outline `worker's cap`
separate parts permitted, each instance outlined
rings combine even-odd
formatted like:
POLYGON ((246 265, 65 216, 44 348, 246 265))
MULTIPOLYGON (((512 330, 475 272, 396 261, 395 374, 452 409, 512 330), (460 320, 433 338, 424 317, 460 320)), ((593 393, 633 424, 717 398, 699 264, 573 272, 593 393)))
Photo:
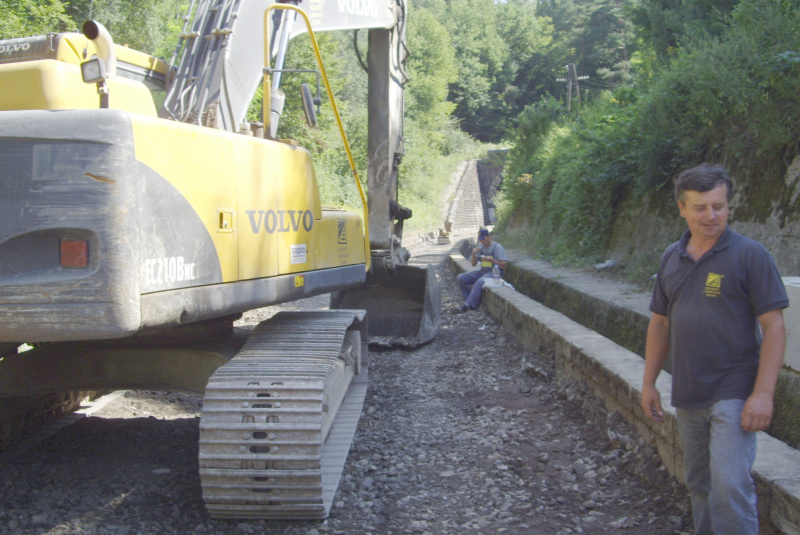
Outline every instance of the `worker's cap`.
POLYGON ((484 238, 489 236, 489 231, 486 229, 480 229, 478 233, 478 239, 480 240, 484 238))

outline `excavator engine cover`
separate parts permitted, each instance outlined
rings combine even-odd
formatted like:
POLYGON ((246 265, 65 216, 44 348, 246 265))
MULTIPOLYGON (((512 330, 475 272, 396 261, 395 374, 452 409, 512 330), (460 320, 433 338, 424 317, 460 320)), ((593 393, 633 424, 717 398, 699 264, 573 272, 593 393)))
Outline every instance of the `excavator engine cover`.
POLYGON ((421 266, 402 264, 397 264, 394 272, 369 273, 365 284, 359 287, 337 292, 332 294, 330 308, 363 309, 367 311, 368 331, 368 340, 371 345, 390 347, 398 346, 412 348, 432 340, 441 329, 441 288, 431 265, 421 266))

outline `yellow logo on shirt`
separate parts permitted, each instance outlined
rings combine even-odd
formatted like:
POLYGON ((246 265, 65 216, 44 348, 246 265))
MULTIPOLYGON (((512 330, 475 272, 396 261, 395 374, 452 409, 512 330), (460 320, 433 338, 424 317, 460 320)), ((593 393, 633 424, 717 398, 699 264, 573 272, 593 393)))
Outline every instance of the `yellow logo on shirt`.
POLYGON ((717 274, 713 273, 709 273, 707 277, 704 293, 707 297, 719 297, 721 294, 721 283, 724 275, 717 274))

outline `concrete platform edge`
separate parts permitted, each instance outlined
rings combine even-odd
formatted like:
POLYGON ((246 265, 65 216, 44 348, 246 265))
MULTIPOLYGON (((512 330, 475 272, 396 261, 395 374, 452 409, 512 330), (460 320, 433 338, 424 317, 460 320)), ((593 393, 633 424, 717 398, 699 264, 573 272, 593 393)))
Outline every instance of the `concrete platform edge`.
MULTIPOLYGON (((513 332, 517 333, 519 340, 532 348, 549 347, 555 355, 557 373, 583 381, 610 411, 616 410, 634 427, 645 440, 655 445, 666 467, 672 476, 683 483, 683 456, 677 435, 675 411, 670 405, 671 377, 666 371, 660 375, 657 385, 661 393, 665 412, 665 421, 661 424, 654 424, 645 418, 639 403, 644 362, 638 355, 507 286, 485 288, 483 303, 489 313, 513 332)), ((800 452, 764 433, 758 433, 758 452, 753 472, 759 499, 758 504, 762 534, 800 535, 800 452)), ((456 242, 449 255, 450 264, 458 273, 473 269, 460 252, 456 242)))

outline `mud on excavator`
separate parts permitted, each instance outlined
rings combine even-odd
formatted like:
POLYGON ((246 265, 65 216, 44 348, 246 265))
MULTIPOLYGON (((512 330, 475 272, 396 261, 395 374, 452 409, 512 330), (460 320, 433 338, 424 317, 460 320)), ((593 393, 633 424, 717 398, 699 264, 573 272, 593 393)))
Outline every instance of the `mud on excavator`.
MULTIPOLYGON (((412 214, 397 203, 397 167, 401 157, 406 11, 402 1, 361 0, 357 2, 306 0, 287 4, 250 0, 199 0, 193 6, 171 64, 115 44, 101 23, 87 21, 82 34, 68 33, 0 41, 0 269, 0 441, 10 438, 38 410, 74 404, 78 392, 124 389, 182 390, 203 393, 199 463, 204 500, 211 516, 223 518, 324 518, 328 514, 366 391, 367 343, 412 347, 433 339, 440 327, 440 290, 432 268, 410 265, 408 252, 401 246, 403 221, 412 214), (279 120, 285 98, 279 80, 294 71, 283 64, 289 39, 306 32, 338 124, 365 212, 361 214, 322 205, 310 153, 291 140, 279 139, 279 120), (368 28, 369 120, 367 204, 351 156, 313 31, 368 28), (247 310, 331 292, 331 310, 278 314, 249 331, 232 325, 247 310), (258 84, 263 84, 264 123, 243 122, 258 84), (157 112, 150 90, 167 90, 164 104, 157 112)), ((313 123, 314 96, 304 87, 304 107, 313 123)))

